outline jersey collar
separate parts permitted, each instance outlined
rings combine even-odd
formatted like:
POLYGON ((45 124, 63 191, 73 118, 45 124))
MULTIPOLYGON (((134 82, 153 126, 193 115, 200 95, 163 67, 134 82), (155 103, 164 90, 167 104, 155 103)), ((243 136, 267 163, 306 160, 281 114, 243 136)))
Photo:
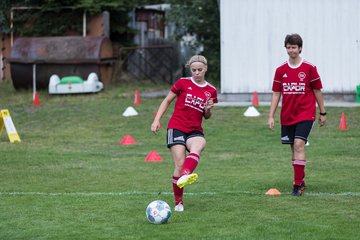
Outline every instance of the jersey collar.
POLYGON ((303 58, 301 58, 301 60, 298 65, 294 66, 291 65, 289 61, 288 59, 287 62, 287 63, 290 68, 295 69, 299 67, 303 62, 303 58))
POLYGON ((192 77, 190 77, 191 81, 196 85, 200 87, 204 87, 208 85, 206 84, 208 84, 206 80, 204 81, 206 82, 202 85, 198 84, 192 77))

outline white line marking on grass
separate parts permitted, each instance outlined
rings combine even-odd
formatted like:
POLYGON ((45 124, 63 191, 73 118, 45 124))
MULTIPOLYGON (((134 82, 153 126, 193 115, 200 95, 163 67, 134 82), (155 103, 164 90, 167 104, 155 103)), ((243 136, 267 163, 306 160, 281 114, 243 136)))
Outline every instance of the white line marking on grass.
POLYGON ((319 196, 360 196, 360 192, 346 192, 332 193, 316 192, 305 192, 304 195, 319 196))
MULTIPOLYGON (((134 191, 129 192, 0 192, 0 196, 19 196, 23 195, 34 196, 118 196, 153 195, 172 195, 172 192, 150 192, 134 191)), ((223 195, 227 194, 254 195, 265 195, 265 193, 244 191, 226 191, 224 192, 192 192, 184 193, 184 195, 192 195, 196 196, 205 195, 223 195)), ((313 196, 360 196, 360 192, 341 192, 337 193, 317 192, 305 192, 304 195, 313 196)), ((290 194, 288 193, 282 193, 285 194, 290 194)))

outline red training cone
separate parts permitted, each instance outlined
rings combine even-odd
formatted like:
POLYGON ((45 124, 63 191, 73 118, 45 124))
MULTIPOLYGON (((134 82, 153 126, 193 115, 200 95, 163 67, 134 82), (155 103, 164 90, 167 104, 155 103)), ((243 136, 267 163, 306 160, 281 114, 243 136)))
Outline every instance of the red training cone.
POLYGON ((347 126, 346 121, 345 113, 343 111, 342 113, 339 127, 340 130, 348 130, 347 126))
POLYGON ((255 107, 259 105, 259 103, 258 96, 256 91, 254 91, 253 96, 252 103, 253 107, 254 105, 255 107))
POLYGON ((161 156, 155 151, 152 151, 146 156, 145 161, 146 162, 158 162, 163 160, 161 156))
POLYGON ((36 107, 40 106, 40 102, 38 94, 38 92, 35 92, 33 98, 33 106, 36 107))
POLYGON ((139 103, 141 103, 138 89, 136 89, 135 94, 134 105, 136 106, 141 104, 139 103))
POLYGON ((135 144, 137 143, 131 135, 128 134, 124 136, 122 140, 121 140, 119 144, 122 145, 128 145, 135 144))

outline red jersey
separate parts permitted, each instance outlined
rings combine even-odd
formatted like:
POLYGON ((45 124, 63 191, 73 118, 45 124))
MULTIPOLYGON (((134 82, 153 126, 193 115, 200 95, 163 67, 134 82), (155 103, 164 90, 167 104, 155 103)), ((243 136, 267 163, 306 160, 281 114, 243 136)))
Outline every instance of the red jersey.
POLYGON ((205 103, 206 103, 208 99, 212 98, 215 104, 218 102, 217 96, 217 92, 216 88, 207 82, 203 85, 199 85, 191 78, 181 78, 174 83, 173 87, 172 85, 171 91, 177 95, 177 99, 174 107, 174 111, 170 119, 168 124, 168 128, 174 128, 186 133, 194 131, 199 131, 203 132, 202 125, 202 120, 204 112, 205 103))
POLYGON ((301 62, 297 67, 293 67, 287 62, 286 62, 277 68, 275 74, 272 89, 275 92, 282 92, 281 125, 291 125, 306 120, 310 120, 315 121, 316 113, 316 100, 313 89, 321 89, 322 85, 320 77, 315 66, 305 60, 301 60, 301 62))

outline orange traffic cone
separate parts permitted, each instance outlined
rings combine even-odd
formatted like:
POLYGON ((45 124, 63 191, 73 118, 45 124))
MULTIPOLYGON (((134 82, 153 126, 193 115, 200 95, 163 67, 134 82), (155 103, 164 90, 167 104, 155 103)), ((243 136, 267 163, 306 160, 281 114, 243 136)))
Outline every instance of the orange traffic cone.
POLYGON ((163 160, 161 156, 155 151, 152 151, 146 156, 145 161, 146 162, 158 162, 163 160))
POLYGON ((280 191, 279 191, 275 188, 271 188, 264 194, 269 195, 280 195, 281 194, 280 191))
POLYGON ((348 130, 347 126, 346 121, 345 113, 343 111, 342 113, 339 127, 340 130, 348 130))
POLYGON ((40 106, 40 102, 38 94, 38 92, 35 92, 33 98, 33 106, 36 107, 40 106))
POLYGON ((258 96, 256 91, 254 91, 253 96, 252 103, 253 107, 254 105, 255 107, 259 105, 259 103, 258 96))
POLYGON ((119 144, 122 145, 128 145, 135 144, 137 143, 131 135, 128 134, 124 136, 122 140, 121 140, 119 144))
POLYGON ((134 105, 136 106, 141 104, 139 103, 141 103, 138 89, 136 89, 135 94, 134 105))

